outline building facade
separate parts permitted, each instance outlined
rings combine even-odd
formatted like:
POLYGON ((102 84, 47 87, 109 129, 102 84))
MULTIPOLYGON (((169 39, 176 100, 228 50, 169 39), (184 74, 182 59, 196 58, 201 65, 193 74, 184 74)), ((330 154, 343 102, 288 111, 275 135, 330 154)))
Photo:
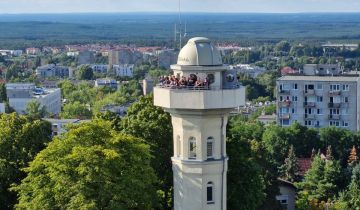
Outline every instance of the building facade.
POLYGON ((228 113, 236 107, 241 106, 245 104, 245 88, 240 86, 233 71, 229 71, 228 66, 222 65, 220 53, 211 43, 207 38, 192 38, 179 53, 177 64, 171 66, 175 76, 181 78, 186 78, 190 77, 199 80, 209 78, 209 84, 205 86, 193 86, 189 85, 181 86, 170 86, 162 85, 154 88, 154 104, 165 109, 172 116, 174 153, 172 158, 174 178, 174 210, 213 210, 226 209, 226 200, 227 164, 228 158, 226 154, 226 126, 228 117, 228 113))
POLYGON ((53 89, 37 88, 34 84, 28 83, 7 83, 6 86, 7 97, 8 97, 10 107, 11 107, 19 114, 26 114, 26 108, 29 102, 33 101, 37 101, 43 106, 45 106, 47 112, 52 114, 59 115, 61 108, 61 92, 60 88, 53 89))
POLYGON ((118 88, 118 84, 116 80, 115 79, 107 78, 102 78, 100 79, 96 79, 95 82, 95 87, 107 87, 117 90, 118 88))
POLYGON ((308 127, 319 128, 331 126, 342 127, 354 131, 360 130, 359 120, 360 118, 359 112, 360 108, 359 98, 359 75, 340 74, 332 72, 329 74, 317 74, 289 75, 281 77, 277 81, 277 123, 283 126, 288 126, 295 122, 297 122, 308 127))
POLYGON ((36 73, 37 77, 42 78, 53 77, 68 78, 69 76, 69 68, 64 66, 58 66, 54 64, 51 64, 47 65, 41 66, 36 69, 36 73))
POLYGON ((135 64, 122 64, 120 65, 113 65, 113 71, 115 72, 116 76, 123 77, 133 77, 134 65, 135 64))
POLYGON ((51 128, 52 130, 52 136, 55 136, 60 135, 66 132, 66 126, 69 124, 78 124, 82 121, 79 119, 57 119, 47 118, 43 118, 43 120, 50 122, 52 126, 51 128))

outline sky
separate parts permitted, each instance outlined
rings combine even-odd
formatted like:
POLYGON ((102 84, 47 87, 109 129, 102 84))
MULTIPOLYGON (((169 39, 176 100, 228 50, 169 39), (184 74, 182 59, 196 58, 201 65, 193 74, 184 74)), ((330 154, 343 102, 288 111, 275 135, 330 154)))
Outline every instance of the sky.
MULTIPOLYGON (((0 13, 71 13, 94 12, 173 12, 178 11, 178 0, 0 0, 0 13)), ((360 0, 182 0, 181 7, 183 12, 222 12, 243 13, 286 13, 309 12, 360 12, 360 0)))

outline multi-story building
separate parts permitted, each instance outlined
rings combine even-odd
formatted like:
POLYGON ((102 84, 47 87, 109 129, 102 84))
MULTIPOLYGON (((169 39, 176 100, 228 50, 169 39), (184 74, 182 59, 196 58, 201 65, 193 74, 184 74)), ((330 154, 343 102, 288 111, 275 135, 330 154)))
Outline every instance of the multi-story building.
POLYGON ((28 83, 7 83, 6 88, 7 96, 9 101, 9 105, 19 114, 26 114, 26 109, 29 102, 34 101, 38 101, 41 105, 45 107, 47 112, 57 115, 61 112, 61 92, 60 88, 52 89, 37 88, 34 84, 28 83))
POLYGON ((62 134, 66 132, 66 126, 69 124, 77 124, 81 122, 83 122, 79 119, 57 119, 47 118, 43 118, 43 120, 50 122, 52 126, 52 136, 56 136, 62 134))
POLYGON ((58 66, 54 64, 48 64, 50 65, 45 65, 37 68, 36 71, 37 78, 38 77, 42 78, 53 77, 58 77, 65 78, 69 77, 69 68, 64 66, 58 66))
POLYGON ((0 103, 0 113, 5 113, 5 103, 0 103))
POLYGON ((134 64, 125 64, 121 65, 113 65, 113 70, 116 74, 116 76, 123 77, 133 77, 134 64))
POLYGON ((38 48, 27 48, 26 50, 26 54, 31 55, 37 55, 41 53, 41 50, 38 48))
POLYGON ((103 78, 101 79, 96 79, 95 83, 95 87, 109 87, 116 90, 118 89, 118 84, 116 80, 114 79, 107 78, 103 78))
POLYGON ((170 69, 171 64, 175 63, 177 59, 178 53, 178 51, 171 49, 168 49, 164 50, 160 50, 156 51, 156 53, 158 61, 158 66, 166 69, 170 69))
POLYGON ((108 65, 106 64, 92 64, 91 67, 93 70, 95 74, 95 72, 98 73, 106 74, 108 70, 108 65))
POLYGON ((359 101, 360 97, 359 89, 360 85, 359 81, 360 79, 359 75, 343 74, 338 66, 334 65, 305 65, 302 75, 287 75, 282 77, 277 80, 277 123, 283 126, 288 126, 295 122, 297 122, 308 127, 318 128, 332 126, 340 127, 355 131, 360 129, 360 105, 359 101), (313 71, 308 70, 313 69, 313 71))

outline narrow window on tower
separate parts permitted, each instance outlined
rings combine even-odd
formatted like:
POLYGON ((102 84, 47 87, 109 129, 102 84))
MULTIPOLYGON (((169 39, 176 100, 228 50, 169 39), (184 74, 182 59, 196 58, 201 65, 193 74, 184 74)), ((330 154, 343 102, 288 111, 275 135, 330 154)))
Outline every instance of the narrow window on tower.
POLYGON ((208 182, 207 185, 207 204, 214 204, 213 193, 214 187, 213 182, 208 182))
POLYGON ((180 157, 181 149, 181 142, 180 137, 178 134, 176 141, 176 156, 179 157, 180 157))
POLYGON ((209 137, 207 140, 207 146, 206 144, 207 148, 206 147, 207 151, 206 149, 207 152, 207 159, 209 159, 213 158, 213 153, 214 139, 213 137, 209 137))
POLYGON ((190 137, 189 140, 189 159, 196 159, 196 139, 194 137, 190 137))

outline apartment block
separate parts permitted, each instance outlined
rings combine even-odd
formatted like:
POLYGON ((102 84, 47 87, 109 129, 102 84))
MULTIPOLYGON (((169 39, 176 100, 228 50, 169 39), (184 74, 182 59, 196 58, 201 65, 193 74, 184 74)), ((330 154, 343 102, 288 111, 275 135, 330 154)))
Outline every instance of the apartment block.
POLYGON ((60 88, 50 89, 40 88, 31 83, 7 83, 6 88, 7 96, 9 101, 9 105, 19 114, 26 114, 26 108, 28 103, 32 101, 38 101, 41 105, 45 107, 48 113, 51 113, 57 115, 61 112, 61 92, 60 88))
MULTIPOLYGON (((334 64, 331 68, 326 68, 330 65, 316 65, 314 74, 304 73, 296 75, 287 75, 282 77, 277 80, 277 124, 284 126, 288 126, 295 122, 297 122, 308 127, 318 128, 334 126, 356 131, 360 129, 360 114, 359 75, 342 73, 334 64)), ((308 65, 303 68, 310 69, 308 65)))

